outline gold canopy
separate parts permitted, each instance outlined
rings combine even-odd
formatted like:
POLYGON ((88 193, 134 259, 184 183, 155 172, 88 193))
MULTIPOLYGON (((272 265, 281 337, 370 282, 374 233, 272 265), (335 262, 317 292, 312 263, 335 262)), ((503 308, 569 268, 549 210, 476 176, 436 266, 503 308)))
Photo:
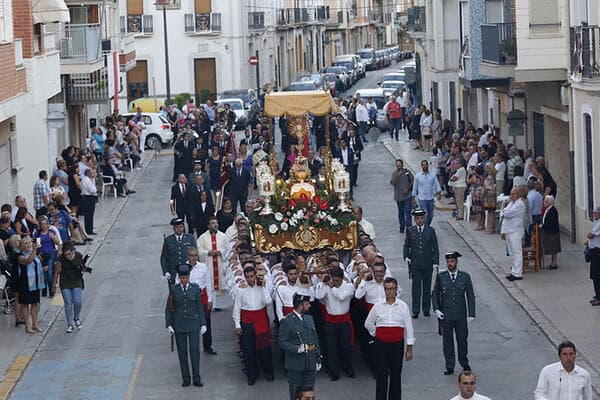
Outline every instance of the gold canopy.
POLYGON ((275 92, 265 95, 265 114, 271 117, 277 117, 285 115, 292 116, 301 116, 307 113, 317 116, 321 116, 326 115, 332 112, 336 113, 340 111, 329 93, 321 90, 305 91, 275 92))

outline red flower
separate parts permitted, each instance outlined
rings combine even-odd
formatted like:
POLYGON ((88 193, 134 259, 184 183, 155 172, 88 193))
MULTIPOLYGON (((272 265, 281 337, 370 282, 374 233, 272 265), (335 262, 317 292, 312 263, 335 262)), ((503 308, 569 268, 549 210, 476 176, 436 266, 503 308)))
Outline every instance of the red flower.
POLYGON ((300 194, 300 200, 303 202, 307 202, 308 200, 308 196, 304 192, 300 194))
POLYGON ((313 198, 313 200, 316 204, 320 204, 321 202, 321 200, 319 196, 317 195, 316 194, 313 198))
POLYGON ((297 203, 295 199, 290 199, 289 201, 289 205, 293 208, 295 208, 297 205, 297 203))
POLYGON ((283 219, 284 222, 288 222, 289 219, 287 217, 283 219))
POLYGON ((316 224, 320 223, 320 219, 319 218, 315 218, 314 221, 315 225, 316 224))
POLYGON ((281 211, 285 212, 287 209, 285 206, 282 206, 281 209, 281 211))
POLYGON ((304 215, 303 219, 306 220, 308 219, 308 216, 306 215, 304 215))
POLYGON ((328 209, 329 205, 328 201, 327 200, 323 201, 320 205, 320 209, 323 210, 323 211, 328 209))

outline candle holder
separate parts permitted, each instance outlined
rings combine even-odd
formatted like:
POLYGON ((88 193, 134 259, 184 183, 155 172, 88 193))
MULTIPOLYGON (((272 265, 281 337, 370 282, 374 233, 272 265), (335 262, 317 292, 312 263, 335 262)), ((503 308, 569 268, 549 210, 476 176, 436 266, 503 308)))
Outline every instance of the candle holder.
POLYGON ((273 175, 267 172, 266 172, 261 175, 258 183, 259 185, 259 193, 263 199, 264 203, 264 206, 260 212, 260 215, 265 215, 274 214, 270 204, 271 198, 275 193, 275 179, 273 175))
POLYGON ((351 211, 348 206, 346 202, 346 195, 350 190, 350 179, 348 171, 338 171, 334 176, 334 191, 338 194, 339 204, 337 208, 342 212, 347 212, 351 211))

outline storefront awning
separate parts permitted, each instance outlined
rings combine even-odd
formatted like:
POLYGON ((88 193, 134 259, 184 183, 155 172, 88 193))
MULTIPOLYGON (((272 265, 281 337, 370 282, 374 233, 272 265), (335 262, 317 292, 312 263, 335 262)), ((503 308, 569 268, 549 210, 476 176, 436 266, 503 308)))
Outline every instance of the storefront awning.
POLYGON ((276 117, 284 115, 295 116, 300 116, 309 113, 315 116, 322 116, 331 113, 338 113, 339 109, 328 92, 318 90, 314 91, 301 91, 279 92, 270 93, 265 96, 265 114, 271 117, 276 117))
POLYGON ((69 11, 64 0, 33 0, 32 4, 33 24, 42 23, 64 22, 68 23, 70 19, 69 11))

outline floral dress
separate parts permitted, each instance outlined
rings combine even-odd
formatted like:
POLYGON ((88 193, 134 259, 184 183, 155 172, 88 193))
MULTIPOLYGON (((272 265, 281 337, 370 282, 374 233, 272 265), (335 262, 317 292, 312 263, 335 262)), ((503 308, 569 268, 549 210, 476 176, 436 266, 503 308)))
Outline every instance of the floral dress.
POLYGON ((472 206, 474 211, 478 212, 482 211, 483 205, 484 179, 482 175, 476 174, 474 176, 474 180, 470 180, 470 184, 472 199, 472 206))
POLYGON ((485 210, 496 210, 496 203, 497 199, 496 194, 496 179, 494 175, 489 175, 484 179, 482 205, 485 210))

